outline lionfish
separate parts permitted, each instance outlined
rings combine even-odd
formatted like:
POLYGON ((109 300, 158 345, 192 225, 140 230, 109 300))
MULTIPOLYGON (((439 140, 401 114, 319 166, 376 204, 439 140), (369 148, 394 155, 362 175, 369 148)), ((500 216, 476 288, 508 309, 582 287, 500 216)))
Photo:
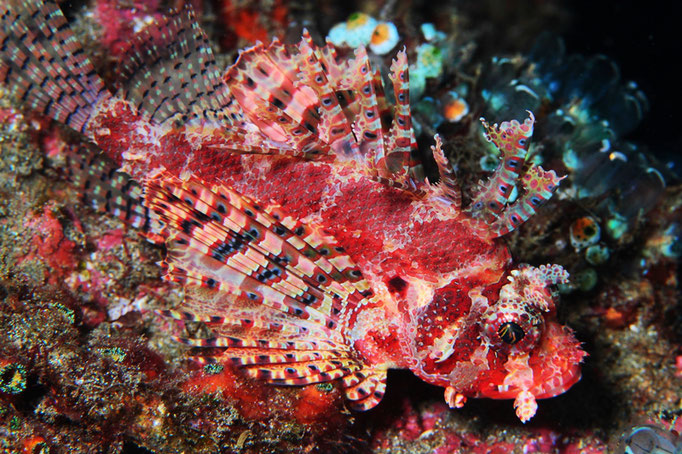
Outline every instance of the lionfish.
POLYGON ((388 369, 408 369, 425 381, 445 388, 445 399, 451 407, 461 407, 468 396, 514 400, 517 415, 524 423, 536 413, 536 400, 561 394, 580 379, 580 363, 585 354, 570 329, 557 323, 554 285, 566 282, 568 275, 559 265, 513 267, 510 252, 500 237, 527 220, 555 189, 561 178, 526 161, 535 117, 490 125, 483 121, 486 138, 500 150, 500 164, 487 181, 481 182, 465 207, 457 180, 437 135, 432 150, 441 179, 435 184, 423 178, 413 152, 417 146, 411 125, 407 52, 399 51, 389 70, 395 102, 389 103, 380 73, 371 67, 364 47, 342 59, 330 45, 316 47, 307 31, 296 46, 275 41, 242 50, 236 62, 223 73, 217 65, 207 39, 189 8, 169 13, 162 23, 134 35, 118 69, 115 95, 107 89, 54 1, 12 0, 3 2, 0 35, 0 79, 24 105, 76 130, 121 167, 112 170, 82 161, 79 183, 91 202, 166 243, 165 278, 186 288, 183 306, 161 312, 165 317, 207 324, 213 334, 208 338, 177 338, 205 353, 201 358, 235 365, 251 376, 279 386, 339 381, 352 408, 368 411, 383 399, 388 369), (520 196, 512 203, 509 197, 516 186, 520 196))

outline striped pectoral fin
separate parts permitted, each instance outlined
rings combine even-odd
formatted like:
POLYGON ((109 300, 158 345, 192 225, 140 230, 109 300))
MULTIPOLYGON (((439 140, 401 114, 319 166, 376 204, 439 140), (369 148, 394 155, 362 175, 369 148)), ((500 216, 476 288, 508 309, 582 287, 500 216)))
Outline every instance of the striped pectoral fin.
MULTIPOLYGON (((166 261, 168 278, 183 285, 188 293, 181 309, 164 311, 160 314, 185 322, 197 321, 207 323, 215 335, 207 339, 177 338, 190 347, 208 349, 207 354, 244 368, 249 375, 278 385, 299 385, 337 380, 361 370, 364 366, 344 340, 349 318, 359 306, 380 303, 359 269, 336 241, 321 226, 304 223, 287 215, 280 207, 271 207, 246 198, 229 187, 219 186, 209 188, 197 179, 185 181, 166 176, 146 183, 147 202, 157 221, 165 225, 168 255, 166 261)), ((383 379, 373 378, 366 386, 373 394, 359 405, 368 408, 378 402, 376 390, 381 390, 383 379)))
POLYGON ((326 371, 338 368, 338 365, 333 365, 332 362, 339 363, 342 353, 335 350, 279 350, 252 348, 233 348, 225 350, 223 357, 229 358, 232 364, 239 366, 257 366, 278 364, 282 365, 287 364, 310 364, 309 370, 319 372, 326 371))
POLYGON ((342 344, 336 343, 323 338, 319 339, 306 337, 296 338, 280 338, 269 335, 264 335, 260 337, 244 330, 241 334, 237 334, 226 336, 218 336, 207 338, 196 338, 176 336, 173 339, 178 342, 191 347, 204 348, 250 349, 269 350, 276 350, 280 352, 309 351, 329 351, 333 353, 335 357, 346 357, 347 353, 339 353, 346 351, 346 347, 342 344))
MULTIPOLYGON (((360 369, 362 367, 353 359, 340 357, 333 359, 307 361, 292 363, 276 363, 266 364, 264 363, 252 366, 248 366, 243 369, 252 377, 263 380, 273 384, 280 385, 296 386, 324 382, 328 382, 340 379, 360 369)), ((278 355, 272 355, 274 359, 278 355)))
POLYGON ((165 224, 169 240, 169 256, 167 260, 171 277, 180 283, 211 287, 229 293, 245 296, 279 309, 293 316, 315 320, 329 329, 335 329, 352 308, 375 297, 372 289, 362 276, 361 272, 335 240, 322 232, 319 227, 304 224, 288 216, 279 209, 262 205, 243 196, 228 187, 209 188, 196 179, 185 182, 169 177, 147 183, 147 201, 153 214, 165 224))
MULTIPOLYGON (((206 361, 227 363, 243 370, 250 376, 274 385, 295 386, 338 380, 353 374, 362 369, 362 365, 356 360, 352 358, 347 346, 335 344, 324 339, 317 340, 313 339, 283 340, 252 337, 254 333, 245 330, 242 335, 198 339, 175 337, 175 340, 189 346, 201 349, 213 349, 205 353, 200 351, 195 356, 206 361)), ((272 333, 262 334, 272 336, 272 333)))
POLYGON ((342 384, 345 389, 345 393, 351 407, 352 408, 359 411, 366 411, 376 406, 382 399, 384 395, 386 387, 386 380, 387 374, 385 370, 379 370, 371 368, 364 368, 343 378, 342 384))
MULTIPOLYGON (((276 345, 280 348, 294 348, 340 350, 344 344, 343 337, 337 330, 329 328, 314 317, 305 318, 285 312, 278 306, 267 301, 260 302, 217 291, 211 291, 217 296, 206 298, 197 298, 186 296, 183 306, 176 309, 159 311, 159 315, 171 318, 183 323, 192 322, 203 322, 214 332, 216 338, 213 343, 224 343, 238 338, 243 340, 249 347, 260 346, 260 341, 266 341, 268 345, 276 345)), ((187 295, 195 293, 190 286, 187 290, 187 295)), ((235 348, 234 344, 211 346, 228 346, 235 348)), ((210 292, 202 292, 205 297, 210 292)))

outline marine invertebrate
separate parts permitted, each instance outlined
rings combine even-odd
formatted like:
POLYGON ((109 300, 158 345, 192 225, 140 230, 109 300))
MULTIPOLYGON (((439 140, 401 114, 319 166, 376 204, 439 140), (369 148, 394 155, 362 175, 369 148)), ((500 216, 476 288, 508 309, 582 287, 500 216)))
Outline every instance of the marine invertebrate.
POLYGON ((27 372, 25 367, 21 364, 17 362, 0 359, 0 391, 4 393, 13 394, 18 394, 25 390, 27 383, 27 372))
POLYGON ((392 22, 380 22, 375 28, 372 34, 372 37, 369 44, 370 49, 377 55, 383 55, 388 53, 396 46, 400 39, 397 28, 392 22))
POLYGON ((682 451, 682 437, 673 432, 662 429, 656 426, 647 424, 634 426, 623 434, 620 439, 617 448, 615 452, 619 454, 624 453, 640 454, 657 452, 666 453, 664 452, 675 453, 682 451))
POLYGON ((443 103, 443 115, 446 121, 454 123, 458 122, 469 113, 469 107, 465 99, 455 91, 450 91, 445 96, 443 103))
POLYGON ((371 51, 377 55, 385 55, 395 47, 400 39, 397 28, 392 22, 379 21, 365 13, 356 12, 350 15, 347 21, 336 24, 329 32, 327 40, 335 46, 356 48, 362 46, 368 46, 371 51))
POLYGON ((580 250, 599 242, 601 235, 601 229, 596 219, 590 216, 583 216, 572 222, 570 228, 570 240, 571 244, 576 250, 580 250))
POLYGON ((439 78, 443 71, 445 60, 445 56, 443 50, 434 43, 428 42, 419 45, 416 49, 417 55, 415 63, 410 65, 410 73, 412 78, 410 84, 410 95, 416 99, 422 96, 426 85, 426 78, 439 78))
POLYGON ((378 24, 377 20, 368 14, 360 12, 357 12, 350 15, 346 21, 336 24, 329 32, 327 39, 333 44, 337 46, 347 46, 352 48, 356 48, 360 46, 367 45, 371 42, 374 31, 378 24))
POLYGON ((609 249, 605 246, 597 244, 587 247, 585 253, 585 257, 587 262, 593 265, 599 265, 605 263, 608 259, 610 255, 609 249))
POLYGON ((411 152, 417 146, 411 127, 407 54, 399 51, 389 73, 397 105, 389 106, 378 74, 370 67, 365 47, 358 47, 352 59, 339 59, 331 47, 318 48, 306 32, 298 45, 287 46, 277 41, 243 50, 237 62, 221 76, 203 34, 188 8, 168 15, 157 34, 146 29, 134 39, 120 68, 117 94, 108 91, 77 44, 56 4, 12 1, 3 13, 1 79, 30 107, 68 125, 96 144, 128 174, 106 172, 83 190, 104 209, 149 231, 151 237, 167 243, 166 278, 186 287, 184 306, 163 311, 163 315, 183 321, 205 322, 212 330, 211 338, 178 337, 179 341, 198 348, 197 360, 231 363, 250 375, 276 385, 301 385, 339 380, 352 407, 363 411, 376 406, 383 397, 388 368, 407 368, 425 381, 444 387, 447 403, 459 408, 468 396, 513 399, 519 418, 525 422, 536 412, 536 400, 561 394, 580 378, 579 364, 584 354, 569 329, 557 323, 554 285, 567 281, 567 273, 558 265, 512 267, 509 250, 499 238, 527 220, 552 193, 562 178, 526 161, 535 118, 484 125, 486 136, 500 151, 501 162, 489 181, 482 182, 465 208, 455 175, 444 155, 439 136, 432 149, 441 178, 437 185, 424 180, 411 152), (512 204, 508 201, 514 186, 521 194, 512 204), (137 190, 131 178, 144 183, 144 195, 137 190))

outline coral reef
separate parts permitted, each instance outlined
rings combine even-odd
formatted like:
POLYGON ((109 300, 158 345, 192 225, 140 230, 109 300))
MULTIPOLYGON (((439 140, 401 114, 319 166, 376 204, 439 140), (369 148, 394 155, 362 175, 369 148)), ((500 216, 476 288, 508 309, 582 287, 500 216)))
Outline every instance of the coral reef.
MULTIPOLYGON (((410 69, 413 120, 425 173, 429 181, 448 180, 428 151, 432 134, 440 134, 444 159, 453 164, 465 201, 475 201, 484 189, 479 186, 497 166, 500 148, 486 141, 478 117, 484 114, 491 121, 528 118, 527 109, 537 117, 528 162, 566 176, 554 197, 528 221, 509 233, 505 241, 516 261, 537 266, 556 262, 568 271, 571 280, 553 278, 561 294, 555 317, 574 330, 586 353, 581 380, 563 395, 539 402, 536 417, 521 425, 508 401, 470 399, 462 409, 451 409, 443 400, 443 389, 426 383, 406 371, 389 371, 385 396, 375 409, 362 413, 348 409, 341 384, 332 382, 298 387, 271 387, 228 365, 187 361, 198 349, 173 341, 170 332, 202 340, 210 336, 207 326, 198 319, 178 322, 180 306, 197 295, 162 279, 165 249, 147 226, 121 220, 127 210, 143 220, 143 210, 133 190, 116 213, 112 197, 85 190, 117 167, 94 152, 82 137, 25 108, 0 84, 0 452, 54 453, 225 452, 436 452, 535 452, 542 453, 607 452, 652 439, 665 448, 678 443, 682 425, 682 309, 679 289, 682 217, 682 184, 645 146, 628 139, 649 109, 644 93, 620 76, 616 63, 605 57, 569 54, 556 36, 537 36, 538 24, 562 22, 559 5, 550 1, 531 14, 520 4, 516 10, 463 3, 418 11, 389 2, 371 3, 358 15, 350 5, 318 7, 286 1, 241 1, 192 2, 220 63, 227 66, 239 48, 276 37, 300 36, 300 26, 309 27, 313 37, 344 31, 364 17, 375 22, 361 43, 388 44, 373 51, 370 59, 387 79, 394 52, 405 46, 410 69), (87 177, 79 176, 79 165, 92 169, 87 177), (86 163, 73 158, 78 149, 86 163)), ((115 64, 123 58, 134 34, 163 21, 172 2, 101 0, 62 6, 107 85, 116 83, 115 64)), ((516 344, 517 328, 504 320, 495 327, 516 344)), ((521 184, 502 203, 527 200, 521 184)), ((494 210, 473 212, 472 218, 494 222, 494 210)), ((339 53, 359 45, 343 37, 339 53)), ((532 402, 519 401, 520 411, 535 411, 532 402)), ((133 188, 132 180, 116 180, 117 187, 133 188)), ((505 295, 520 292, 512 279, 505 295)), ((396 279, 390 288, 399 293, 402 283, 396 279)), ((549 286, 532 287, 544 295, 549 286)), ((498 172, 493 181, 506 182, 498 172)), ((445 358, 448 350, 433 350, 445 358)))

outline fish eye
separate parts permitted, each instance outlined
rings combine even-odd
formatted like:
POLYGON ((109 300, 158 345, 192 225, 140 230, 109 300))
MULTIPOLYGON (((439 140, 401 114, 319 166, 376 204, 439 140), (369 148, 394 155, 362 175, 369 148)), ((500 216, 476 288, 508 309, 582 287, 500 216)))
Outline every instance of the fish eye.
POLYGON ((481 319, 481 334, 491 347, 500 351, 521 353, 530 351, 538 342, 544 327, 544 320, 542 315, 536 308, 522 300, 501 299, 484 313, 481 319))
POLYGON ((510 345, 514 345, 520 341, 524 338, 525 334, 523 330, 517 323, 513 322, 505 322, 498 328, 497 332, 501 340, 506 343, 510 345))

